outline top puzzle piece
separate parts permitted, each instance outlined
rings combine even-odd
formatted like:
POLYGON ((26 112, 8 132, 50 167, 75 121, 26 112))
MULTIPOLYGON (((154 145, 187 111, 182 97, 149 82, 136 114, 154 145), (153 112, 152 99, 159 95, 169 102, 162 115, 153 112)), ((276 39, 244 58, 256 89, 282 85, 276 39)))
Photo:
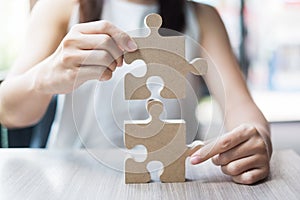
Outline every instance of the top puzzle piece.
POLYGON ((150 14, 145 19, 145 23, 151 32, 146 38, 133 38, 137 44, 138 48, 135 52, 126 52, 124 55, 125 62, 129 64, 138 59, 144 60, 147 66, 147 73, 142 77, 136 77, 131 74, 127 74, 125 77, 125 100, 144 99, 150 98, 151 94, 147 87, 147 79, 153 76, 160 76, 164 82, 164 87, 160 94, 165 98, 174 98, 176 99, 185 98, 186 80, 186 75, 190 72, 196 75, 204 75, 207 71, 207 61, 201 58, 196 58, 190 64, 185 58, 185 40, 184 36, 176 36, 164 37, 159 34, 158 31, 162 23, 161 17, 157 14, 150 14))

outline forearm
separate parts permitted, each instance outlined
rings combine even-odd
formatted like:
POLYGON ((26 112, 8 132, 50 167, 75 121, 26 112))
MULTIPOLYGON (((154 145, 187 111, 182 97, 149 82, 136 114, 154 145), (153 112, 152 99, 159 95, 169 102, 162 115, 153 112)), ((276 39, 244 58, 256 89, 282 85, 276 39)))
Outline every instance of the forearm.
POLYGON ((36 78, 38 75, 39 67, 43 66, 36 66, 24 73, 10 78, 6 80, 1 84, 0 91, 0 120, 2 124, 9 128, 16 127, 22 127, 31 125, 37 123, 41 118, 45 112, 47 108, 52 97, 52 95, 43 93, 37 89, 36 78))

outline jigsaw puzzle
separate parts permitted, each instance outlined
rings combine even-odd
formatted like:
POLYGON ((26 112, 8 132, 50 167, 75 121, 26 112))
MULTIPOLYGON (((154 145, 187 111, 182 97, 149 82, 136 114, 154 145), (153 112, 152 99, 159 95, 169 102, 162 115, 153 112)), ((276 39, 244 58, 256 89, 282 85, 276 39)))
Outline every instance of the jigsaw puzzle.
MULTIPOLYGON (((161 182, 185 182, 185 159, 204 145, 199 140, 190 146, 186 146, 186 126, 184 120, 180 119, 176 120, 160 120, 160 115, 163 110, 163 104, 158 100, 148 100, 147 105, 147 109, 150 116, 148 120, 143 120, 129 121, 125 122, 125 131, 124 140, 126 148, 131 149, 138 145, 143 145, 147 150, 147 158, 142 162, 138 162, 131 158, 125 160, 125 183, 149 183, 151 178, 147 168, 148 163, 152 161, 159 161, 163 164, 164 168, 160 178, 161 182)), ((147 79, 153 76, 158 76, 162 78, 164 82, 164 87, 160 94, 163 98, 172 98, 179 99, 185 97, 186 81, 186 75, 190 72, 197 75, 204 75, 207 71, 207 61, 201 58, 197 58, 189 63, 185 58, 185 40, 183 36, 177 36, 161 37, 158 31, 162 23, 161 17, 157 14, 150 14, 145 19, 145 23, 151 32, 146 38, 134 38, 138 46, 138 51, 123 54, 125 62, 129 64, 136 60, 140 59, 145 61, 147 68, 146 74, 142 77, 136 77, 131 74, 125 76, 125 100, 147 99, 151 96, 151 92, 147 87, 147 79)))

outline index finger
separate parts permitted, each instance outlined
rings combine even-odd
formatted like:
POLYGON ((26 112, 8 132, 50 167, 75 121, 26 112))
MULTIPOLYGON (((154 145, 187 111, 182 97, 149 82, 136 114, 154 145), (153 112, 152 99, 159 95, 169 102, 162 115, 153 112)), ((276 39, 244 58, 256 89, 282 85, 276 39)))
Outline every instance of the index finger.
POLYGON ((110 36, 115 41, 118 46, 124 50, 131 52, 136 50, 137 46, 135 42, 131 38, 128 34, 118 28, 109 22, 104 20, 99 21, 91 22, 75 25, 73 29, 75 29, 81 33, 86 34, 106 34, 110 36))
POLYGON ((225 152, 244 142, 249 139, 251 135, 248 130, 250 128, 247 126, 240 126, 220 137, 212 141, 207 143, 200 149, 191 156, 191 163, 193 164, 197 164, 203 162, 207 160, 215 155, 225 152))

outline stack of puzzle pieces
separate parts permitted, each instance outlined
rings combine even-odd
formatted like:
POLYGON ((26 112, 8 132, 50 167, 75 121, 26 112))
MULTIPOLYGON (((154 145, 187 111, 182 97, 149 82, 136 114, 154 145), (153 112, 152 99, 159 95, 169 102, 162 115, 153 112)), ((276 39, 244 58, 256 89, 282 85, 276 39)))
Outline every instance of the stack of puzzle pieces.
POLYGON ((163 80, 164 86, 160 93, 161 97, 171 99, 178 99, 185 98, 186 92, 186 75, 191 72, 196 75, 204 75, 207 71, 207 61, 201 58, 197 58, 189 63, 185 58, 185 40, 184 36, 172 36, 164 37, 160 35, 158 31, 162 24, 162 18, 157 14, 150 14, 145 19, 145 23, 151 32, 146 38, 133 38, 138 46, 138 50, 134 52, 128 52, 124 54, 124 59, 126 63, 130 64, 134 61, 140 59, 146 63, 147 67, 147 73, 142 77, 136 77, 131 74, 125 75, 125 100, 134 100, 149 99, 146 106, 150 117, 148 120, 125 121, 125 133, 124 140, 126 148, 131 149, 138 145, 143 145, 147 150, 147 158, 142 162, 137 162, 132 158, 128 158, 125 162, 125 183, 148 183, 152 179, 147 168, 148 163, 155 161, 159 161, 163 164, 164 168, 160 178, 161 182, 185 182, 185 162, 186 158, 201 147, 201 145, 190 147, 186 147, 186 128, 185 121, 181 119, 175 120, 160 120, 160 116, 164 108, 162 102, 158 100, 150 99, 151 93, 147 87, 147 79, 153 76, 160 76, 163 80))

